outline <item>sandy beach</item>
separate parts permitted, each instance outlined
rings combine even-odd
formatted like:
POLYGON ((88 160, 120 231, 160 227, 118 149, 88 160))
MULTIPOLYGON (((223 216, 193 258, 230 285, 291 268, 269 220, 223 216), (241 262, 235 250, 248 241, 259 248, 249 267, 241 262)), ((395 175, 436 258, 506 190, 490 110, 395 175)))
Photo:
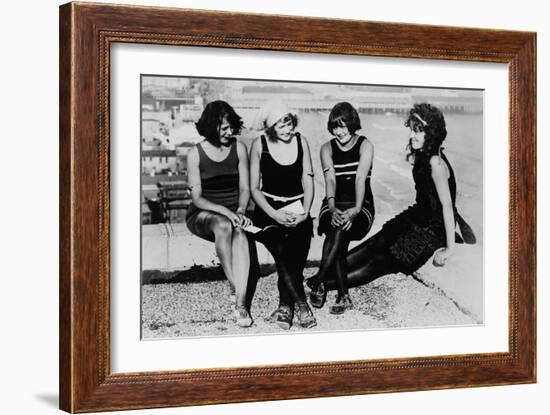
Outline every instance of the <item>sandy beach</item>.
MULTIPOLYGON (((254 320, 253 326, 249 328, 240 328, 233 322, 233 307, 229 298, 229 284, 225 281, 213 281, 169 284, 146 284, 143 289, 143 317, 142 334, 143 338, 160 338, 186 336, 207 336, 265 334, 269 333, 280 334, 287 332, 265 320, 278 304, 276 281, 276 274, 272 273, 268 276, 260 279, 251 307, 251 314, 254 320)), ((461 311, 455 303, 438 290, 427 286, 411 277, 400 274, 393 274, 379 279, 370 284, 349 290, 355 308, 342 315, 336 316, 329 313, 328 306, 333 303, 335 292, 329 293, 327 302, 322 309, 313 309, 318 325, 310 330, 294 325, 287 333, 311 331, 358 330, 371 329, 459 325, 473 325, 477 322, 461 311)), ((308 268, 306 275, 314 275, 316 268, 308 268)))

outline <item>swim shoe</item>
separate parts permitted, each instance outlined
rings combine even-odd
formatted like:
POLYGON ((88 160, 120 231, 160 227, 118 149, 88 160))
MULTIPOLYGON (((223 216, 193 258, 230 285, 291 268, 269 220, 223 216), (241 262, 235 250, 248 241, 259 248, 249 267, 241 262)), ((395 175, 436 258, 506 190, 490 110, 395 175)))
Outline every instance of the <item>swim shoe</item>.
POLYGON ((310 300, 312 306, 316 308, 322 308, 326 300, 327 293, 324 282, 320 282, 313 285, 313 286, 309 296, 310 300))
POLYGON ((295 309, 296 307, 295 315, 297 319, 300 326, 304 328, 311 328, 317 325, 316 320, 309 306, 306 301, 296 302, 295 309))
POLYGON ((348 294, 346 294, 342 296, 338 295, 336 299, 336 301, 334 305, 330 306, 329 311, 332 314, 343 314, 345 311, 353 308, 353 305, 350 298, 348 294))
POLYGON ((236 306, 235 310, 235 314, 236 324, 241 327, 245 328, 251 326, 253 322, 249 312, 248 311, 245 306, 236 306))
POLYGON ((265 320, 269 322, 274 323, 282 329, 287 330, 291 329, 293 317, 293 312, 290 306, 286 305, 281 305, 265 320))

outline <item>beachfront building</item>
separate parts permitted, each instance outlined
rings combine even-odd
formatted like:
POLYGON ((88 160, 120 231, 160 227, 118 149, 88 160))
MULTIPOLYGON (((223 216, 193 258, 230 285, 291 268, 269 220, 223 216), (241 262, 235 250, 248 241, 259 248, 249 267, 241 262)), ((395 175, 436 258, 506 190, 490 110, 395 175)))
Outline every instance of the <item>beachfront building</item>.
POLYGON ((290 108, 295 109, 299 107, 298 102, 312 99, 313 94, 308 90, 297 86, 279 85, 248 85, 244 86, 237 84, 238 86, 231 91, 232 95, 231 103, 236 110, 242 109, 247 110, 256 110, 262 107, 267 101, 278 100, 283 100, 288 103, 290 108))
POLYGON ((178 170, 178 160, 176 150, 156 149, 152 150, 142 150, 142 173, 145 174, 154 175, 160 173, 176 173, 178 170))
POLYGON ((168 124, 164 120, 162 116, 155 116, 155 114, 150 114, 144 113, 142 116, 142 138, 148 141, 154 139, 158 139, 164 142, 169 133, 168 124))
MULTIPOLYGON (((148 76, 144 76, 142 79, 142 92, 146 93, 147 96, 160 95, 166 94, 169 91, 184 91, 189 89, 191 82, 189 78, 181 77, 148 76)), ((143 100, 142 103, 152 104, 154 103, 143 100)))
POLYGON ((205 139, 199 135, 194 122, 182 122, 175 127, 170 130, 170 134, 169 138, 171 143, 172 143, 177 147, 184 143, 188 143, 191 145, 195 144, 205 139))
POLYGON ((429 102, 439 108, 445 113, 481 113, 483 110, 483 102, 482 95, 479 90, 445 90, 427 89, 417 89, 413 95, 414 102, 429 102))
POLYGON ((405 91, 380 91, 375 90, 364 93, 360 96, 357 97, 357 108, 360 113, 372 113, 405 112, 410 108, 413 102, 411 94, 405 91))
POLYGON ((297 86, 282 85, 280 86, 275 85, 271 86, 261 86, 251 85, 242 87, 242 97, 254 100, 283 99, 292 101, 293 100, 300 100, 313 94, 308 90, 297 86))

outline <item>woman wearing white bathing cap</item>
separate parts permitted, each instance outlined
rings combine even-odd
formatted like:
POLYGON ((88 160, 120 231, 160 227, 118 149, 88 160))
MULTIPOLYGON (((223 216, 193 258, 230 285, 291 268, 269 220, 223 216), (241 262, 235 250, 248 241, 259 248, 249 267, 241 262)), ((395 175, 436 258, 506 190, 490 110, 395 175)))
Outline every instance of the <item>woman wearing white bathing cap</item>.
POLYGON ((269 319, 283 329, 290 329, 295 315, 299 326, 309 328, 317 324, 312 312, 306 301, 303 285, 303 273, 312 238, 312 221, 309 214, 314 194, 314 188, 310 150, 306 140, 296 129, 298 122, 297 115, 281 101, 267 102, 258 114, 255 125, 261 130, 260 136, 254 142, 251 149, 250 166, 251 194, 256 204, 253 219, 254 224, 262 229, 256 236, 256 240, 264 244, 274 258, 278 274, 279 307, 270 315, 269 319))

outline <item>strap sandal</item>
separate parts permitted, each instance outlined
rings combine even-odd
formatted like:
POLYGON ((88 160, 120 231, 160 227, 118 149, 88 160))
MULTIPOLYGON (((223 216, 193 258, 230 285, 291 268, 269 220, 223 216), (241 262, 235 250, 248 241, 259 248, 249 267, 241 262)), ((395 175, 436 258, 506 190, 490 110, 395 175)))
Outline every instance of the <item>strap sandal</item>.
POLYGON ((229 283, 229 297, 231 302, 234 303, 236 300, 236 290, 234 285, 230 282, 229 283))
POLYGON ((239 326, 244 328, 249 327, 252 325, 253 321, 246 307, 242 306, 236 306, 235 310, 235 314, 236 324, 239 326))
POLYGON ((284 330, 289 330, 292 325, 293 313, 291 307, 287 305, 280 305, 277 309, 273 311, 269 317, 265 320, 275 324, 284 330))
POLYGON ((305 280, 306 286, 311 290, 314 288, 317 283, 317 277, 315 276, 313 277, 311 277, 305 280))
POLYGON ((330 306, 329 310, 330 314, 334 314, 336 315, 343 314, 345 311, 353 308, 353 304, 348 294, 346 294, 342 296, 338 295, 334 305, 330 306))
POLYGON ((313 286, 309 296, 310 300, 312 306, 316 308, 322 308, 326 300, 327 293, 324 282, 320 282, 313 286))
POLYGON ((296 303, 296 308, 295 315, 297 319, 300 326, 304 328, 311 328, 317 325, 317 322, 307 302, 304 301, 296 303))

